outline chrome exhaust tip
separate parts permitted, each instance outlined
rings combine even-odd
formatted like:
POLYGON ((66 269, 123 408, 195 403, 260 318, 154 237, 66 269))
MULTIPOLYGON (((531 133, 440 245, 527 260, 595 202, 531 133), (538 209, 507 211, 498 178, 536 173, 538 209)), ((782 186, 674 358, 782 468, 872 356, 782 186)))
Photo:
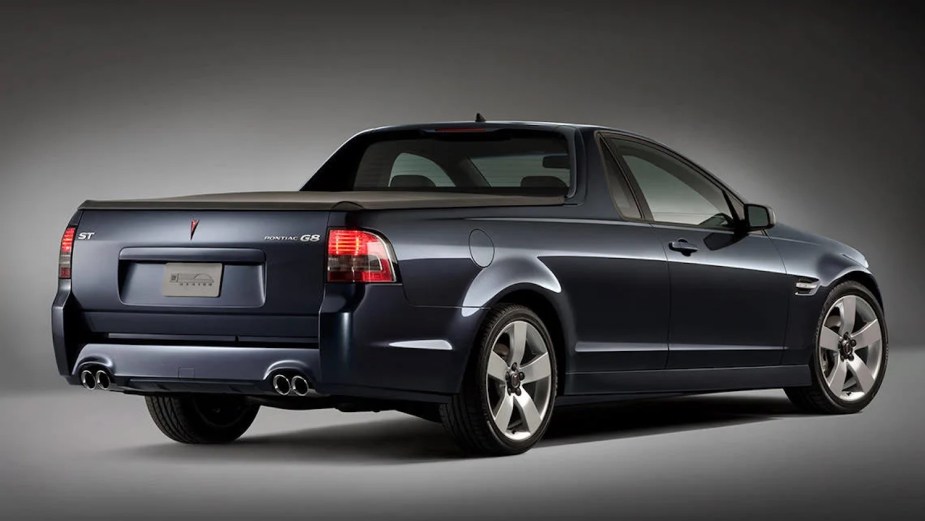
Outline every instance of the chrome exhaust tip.
POLYGON ((292 390, 292 384, 289 379, 289 378, 282 374, 278 374, 273 377, 273 387, 278 394, 285 396, 289 394, 292 390))
POLYGON ((83 387, 89 390, 95 390, 97 385, 96 378, 91 370, 86 370, 81 371, 80 376, 81 383, 83 387))
POLYGON ((111 384, 111 379, 107 372, 103 370, 98 370, 95 375, 96 387, 101 390, 108 390, 111 384))
POLYGON ((292 392, 298 396, 303 397, 308 395, 310 391, 310 387, 307 380, 303 377, 298 375, 293 377, 291 381, 292 392))

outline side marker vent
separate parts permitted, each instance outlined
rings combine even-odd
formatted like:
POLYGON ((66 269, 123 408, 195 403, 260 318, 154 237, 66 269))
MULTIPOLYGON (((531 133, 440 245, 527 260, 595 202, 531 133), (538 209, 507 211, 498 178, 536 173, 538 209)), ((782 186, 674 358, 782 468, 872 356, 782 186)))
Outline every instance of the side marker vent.
POLYGON ((795 289, 797 295, 809 296, 815 294, 819 286, 819 280, 814 278, 800 277, 795 283, 795 289))

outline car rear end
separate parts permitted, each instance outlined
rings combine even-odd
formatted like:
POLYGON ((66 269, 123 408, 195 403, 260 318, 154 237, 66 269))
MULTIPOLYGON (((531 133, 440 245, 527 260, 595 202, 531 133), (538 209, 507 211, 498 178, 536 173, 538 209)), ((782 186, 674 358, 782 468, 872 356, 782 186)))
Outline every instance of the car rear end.
MULTIPOLYGON (((381 187, 357 148, 391 140, 395 133, 384 132, 381 139, 365 134, 351 140, 325 165, 302 192, 261 197, 240 195, 150 201, 85 203, 70 222, 61 240, 58 289, 51 313, 57 368, 70 384, 144 394, 199 393, 298 397, 329 395, 417 401, 440 401, 457 391, 484 309, 463 307, 463 295, 447 296, 447 303, 413 302, 403 286, 403 269, 418 284, 441 277, 472 278, 480 269, 470 258, 470 218, 513 205, 560 205, 570 185, 569 155, 536 150, 537 165, 549 163, 563 180, 526 173, 517 179, 532 185, 467 187, 399 186, 397 178, 416 182, 420 177, 390 171, 381 187), (415 238, 415 223, 423 224, 455 258, 442 254, 427 258, 428 245, 415 238), (344 185, 338 175, 353 182, 360 178, 369 186, 344 185), (391 229, 377 229, 376 223, 393 222, 391 229), (389 235, 404 237, 400 244, 389 243, 389 235), (407 217, 378 219, 383 213, 407 217)), ((432 149, 428 139, 443 144, 467 141, 467 133, 505 154, 505 140, 512 140, 515 151, 534 150, 537 131, 510 139, 496 128, 455 131, 440 129, 399 130, 415 151, 432 149)), ((400 154, 402 148, 389 141, 374 159, 380 165, 383 153, 400 154)), ((572 147, 563 139, 562 151, 572 147)))

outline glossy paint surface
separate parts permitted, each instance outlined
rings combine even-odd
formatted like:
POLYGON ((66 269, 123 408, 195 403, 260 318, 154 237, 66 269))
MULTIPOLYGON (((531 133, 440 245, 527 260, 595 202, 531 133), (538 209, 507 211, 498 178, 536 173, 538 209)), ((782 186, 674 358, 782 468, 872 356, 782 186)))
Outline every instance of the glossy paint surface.
POLYGON ((228 345, 277 350, 281 358, 258 351, 250 359, 243 350, 235 363, 257 364, 251 375, 267 375, 280 360, 294 360, 310 375, 317 390, 339 395, 438 400, 457 391, 487 309, 501 301, 525 303, 537 309, 553 336, 563 382, 562 396, 574 396, 773 387, 805 383, 819 306, 834 284, 852 277, 876 288, 862 255, 849 247, 781 225, 766 231, 747 232, 666 225, 622 218, 616 210, 598 142, 597 127, 568 127, 576 184, 564 203, 527 206, 420 207, 375 209, 343 208, 333 203, 328 210, 275 210, 271 205, 246 211, 169 209, 126 210, 88 209, 74 217, 79 232, 94 231, 94 240, 75 244, 73 283, 62 281, 53 311, 59 371, 71 379, 90 354, 105 361, 126 388, 139 387, 145 377, 189 382, 169 364, 155 374, 140 370, 137 356, 120 364, 116 346, 109 356, 105 345, 137 341, 192 345, 196 354, 183 360, 186 365, 211 366, 228 345), (366 228, 386 238, 395 254, 398 282, 371 286, 324 283, 325 243, 272 239, 326 233, 330 227, 366 228), (217 299, 162 297, 154 290, 163 262, 223 262, 226 288, 217 299), (804 279, 818 284, 811 293, 799 293, 795 284, 804 279), (679 252, 667 245, 683 239, 697 251, 679 252), (190 238, 190 220, 199 220, 195 238, 190 238), (313 354, 292 358, 293 348, 313 354), (143 374, 119 373, 125 366, 143 374))

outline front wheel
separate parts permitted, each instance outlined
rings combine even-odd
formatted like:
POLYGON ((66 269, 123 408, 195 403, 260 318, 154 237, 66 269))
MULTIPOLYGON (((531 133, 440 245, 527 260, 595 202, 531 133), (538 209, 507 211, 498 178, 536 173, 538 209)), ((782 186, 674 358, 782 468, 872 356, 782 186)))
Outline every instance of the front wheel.
POLYGON ((888 342, 882 310, 877 300, 866 287, 854 282, 845 282, 834 288, 824 304, 817 328, 816 345, 811 361, 812 385, 805 387, 786 388, 785 392, 792 402, 801 409, 815 413, 839 414, 859 412, 870 403, 878 391, 883 380, 888 358, 888 342))
POLYGON ((253 422, 260 407, 242 396, 200 395, 197 396, 146 396, 147 407, 150 415, 156 425, 166 436, 175 441, 190 444, 217 444, 230 443, 243 435, 253 422))
POLYGON ((440 409, 442 422, 466 453, 478 455, 510 455, 524 452, 533 446, 543 435, 550 421, 556 393, 556 363, 553 345, 548 331, 537 315, 527 308, 519 305, 502 305, 492 310, 481 333, 465 375, 462 390, 440 409))

